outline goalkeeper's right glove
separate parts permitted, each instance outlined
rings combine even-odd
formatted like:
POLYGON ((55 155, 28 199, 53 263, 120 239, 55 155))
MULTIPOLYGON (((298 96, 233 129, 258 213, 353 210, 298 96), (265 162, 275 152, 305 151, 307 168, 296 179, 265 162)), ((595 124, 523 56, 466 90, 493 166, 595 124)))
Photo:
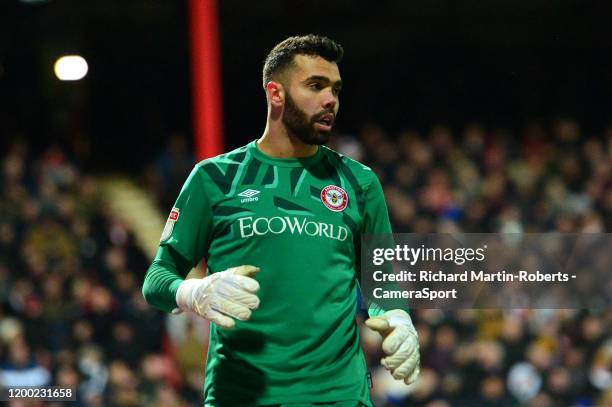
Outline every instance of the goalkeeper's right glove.
POLYGON ((190 311, 224 328, 232 328, 236 325, 234 318, 245 321, 250 318, 252 309, 256 309, 259 305, 260 300, 255 294, 259 289, 259 283, 253 278, 259 271, 258 267, 243 265, 220 272, 214 273, 204 278, 190 279, 185 280, 179 285, 176 295, 176 302, 181 311, 190 311))

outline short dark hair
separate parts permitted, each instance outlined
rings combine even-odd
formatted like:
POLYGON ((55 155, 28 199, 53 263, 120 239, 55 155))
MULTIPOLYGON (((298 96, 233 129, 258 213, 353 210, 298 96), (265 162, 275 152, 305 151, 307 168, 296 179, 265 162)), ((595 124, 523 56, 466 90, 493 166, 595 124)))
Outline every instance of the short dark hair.
POLYGON ((294 64, 294 55, 305 55, 318 56, 330 62, 340 63, 344 52, 341 45, 328 37, 311 34, 307 35, 290 37, 277 44, 270 52, 265 60, 263 70, 263 84, 264 88, 269 81, 272 80, 272 76, 280 72, 294 64))

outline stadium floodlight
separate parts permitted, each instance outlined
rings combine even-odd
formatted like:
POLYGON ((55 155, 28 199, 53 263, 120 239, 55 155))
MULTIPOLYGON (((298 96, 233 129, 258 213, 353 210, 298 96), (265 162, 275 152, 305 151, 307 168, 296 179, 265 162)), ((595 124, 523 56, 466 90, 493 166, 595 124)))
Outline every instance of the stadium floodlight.
POLYGON ((58 79, 65 81, 73 81, 82 79, 88 73, 88 65, 85 59, 78 55, 68 55, 60 57, 55 63, 54 72, 58 79))

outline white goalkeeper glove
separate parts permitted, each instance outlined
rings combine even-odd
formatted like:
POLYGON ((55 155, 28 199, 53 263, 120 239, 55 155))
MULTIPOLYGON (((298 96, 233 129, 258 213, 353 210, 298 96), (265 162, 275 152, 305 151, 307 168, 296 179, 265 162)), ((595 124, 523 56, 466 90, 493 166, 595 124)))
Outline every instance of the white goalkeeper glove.
POLYGON ((407 384, 413 383, 416 379, 420 372, 420 356, 418 338, 416 330, 409 315, 405 311, 398 309, 386 311, 385 315, 370 318, 364 322, 369 328, 378 332, 383 336, 382 350, 387 356, 381 360, 381 365, 391 372, 395 379, 402 380, 407 384))
POLYGON ((260 301, 255 293, 259 290, 259 283, 253 278, 259 271, 258 267, 243 265, 220 272, 214 273, 204 278, 190 279, 185 280, 179 285, 176 295, 176 302, 181 311, 190 311, 224 328, 232 328, 236 325, 234 318, 243 321, 249 320, 251 311, 259 306, 260 301))

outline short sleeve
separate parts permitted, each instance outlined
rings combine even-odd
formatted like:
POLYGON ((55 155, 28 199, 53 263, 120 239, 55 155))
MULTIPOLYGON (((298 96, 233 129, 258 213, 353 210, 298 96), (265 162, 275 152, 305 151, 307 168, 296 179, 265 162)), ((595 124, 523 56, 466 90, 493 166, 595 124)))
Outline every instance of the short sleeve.
POLYGON ((206 190, 202 172, 197 164, 186 180, 170 213, 160 239, 160 246, 170 246, 188 261, 192 267, 207 255, 212 231, 212 214, 210 200, 206 190))

